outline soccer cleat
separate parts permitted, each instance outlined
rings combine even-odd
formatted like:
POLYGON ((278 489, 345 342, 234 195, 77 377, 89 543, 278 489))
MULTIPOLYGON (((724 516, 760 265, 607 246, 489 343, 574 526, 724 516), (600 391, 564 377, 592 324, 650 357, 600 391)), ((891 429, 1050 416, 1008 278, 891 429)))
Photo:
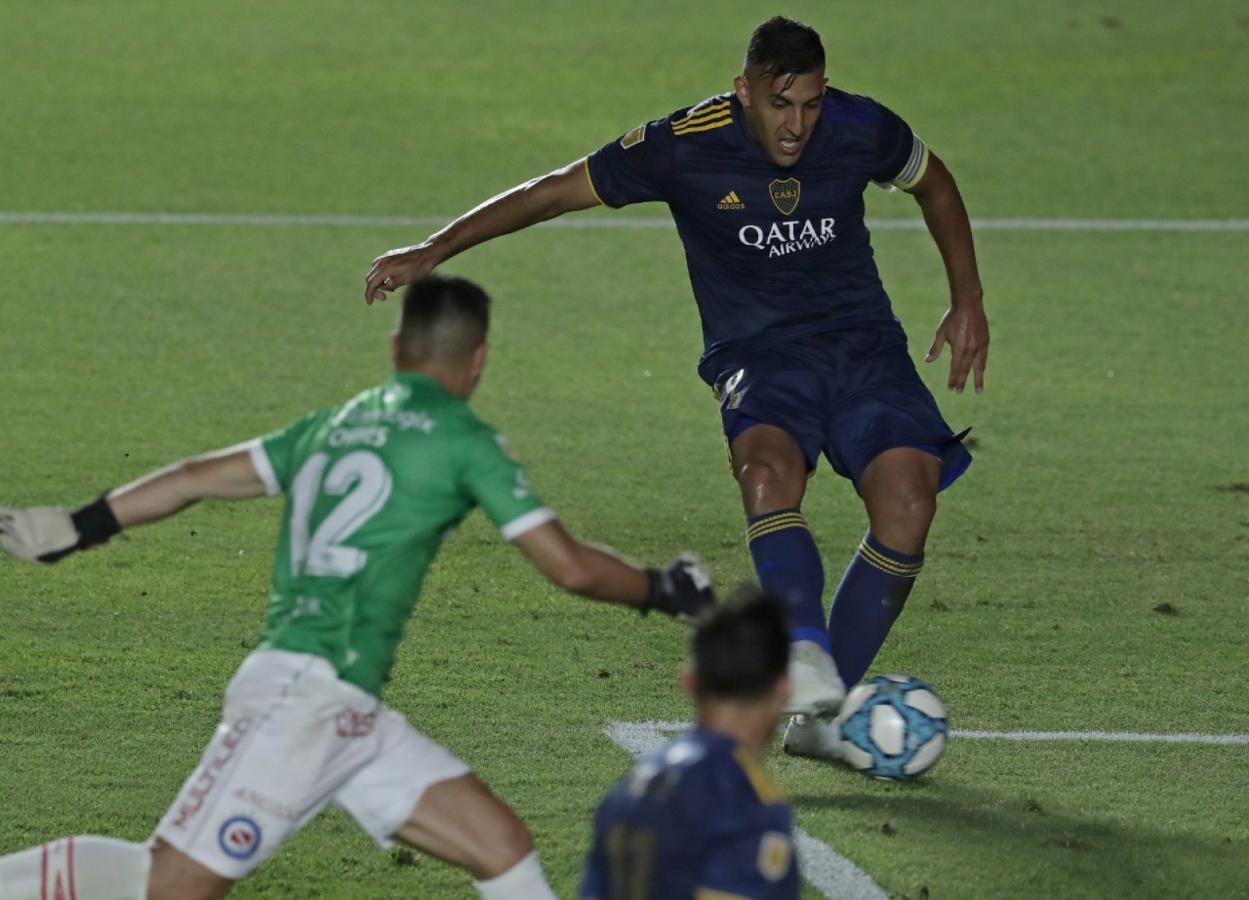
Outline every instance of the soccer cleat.
POLYGON ((841 746, 840 726, 835 719, 817 718, 812 716, 796 715, 791 718, 784 732, 782 747, 786 754, 830 760, 841 760, 843 756, 841 746))
POLYGON ((783 712, 787 713, 830 717, 836 714, 845 696, 845 689, 831 656, 818 644, 812 641, 800 640, 792 643, 788 668, 790 695, 783 712))

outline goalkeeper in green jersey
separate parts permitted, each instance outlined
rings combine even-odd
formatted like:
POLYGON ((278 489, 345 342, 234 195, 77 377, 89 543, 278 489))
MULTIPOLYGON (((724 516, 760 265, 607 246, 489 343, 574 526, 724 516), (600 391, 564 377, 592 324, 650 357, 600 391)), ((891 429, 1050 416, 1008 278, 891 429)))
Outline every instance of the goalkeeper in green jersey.
POLYGON ((383 848, 399 840, 469 871, 482 898, 552 898, 525 825, 465 765, 379 701, 406 621, 412 612, 425 572, 447 534, 477 505, 545 576, 567 590, 592 598, 692 619, 713 603, 709 580, 695 561, 683 555, 665 570, 639 568, 569 535, 536 496, 502 436, 476 417, 467 404, 485 366, 489 299, 480 288, 462 279, 431 277, 410 286, 391 348, 396 371, 389 380, 335 407, 319 410, 266 437, 157 470, 77 510, 0 508, 0 547, 18 559, 45 562, 103 543, 122 529, 167 518, 200 499, 240 499, 284 493, 286 500, 262 642, 243 663, 227 688, 221 721, 200 762, 146 845, 92 836, 69 837, 0 859, 0 900, 53 897, 212 898, 223 896, 331 801, 348 812, 383 848))

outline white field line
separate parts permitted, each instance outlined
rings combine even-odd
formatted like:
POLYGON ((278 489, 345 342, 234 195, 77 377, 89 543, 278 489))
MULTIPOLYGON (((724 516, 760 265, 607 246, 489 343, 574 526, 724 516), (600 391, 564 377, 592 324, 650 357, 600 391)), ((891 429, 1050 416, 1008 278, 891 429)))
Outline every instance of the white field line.
POLYGON ((1116 732, 1094 731, 1083 732, 1071 731, 1022 731, 1008 732, 969 730, 951 730, 950 734, 954 737, 988 740, 1002 740, 1022 742, 1085 741, 1094 742, 1162 743, 1212 745, 1249 745, 1249 734, 1159 733, 1116 732))
MULTIPOLYGON (((951 737, 982 740, 1004 740, 1020 742, 1054 742, 1058 741, 1077 742, 1083 741, 1100 742, 1152 743, 1195 744, 1202 745, 1249 745, 1249 734, 1173 733, 1116 732, 1106 731, 1001 731, 952 729, 949 733, 951 737)), ((624 747, 611 730, 619 726, 642 727, 661 733, 674 733, 690 728, 690 722, 672 721, 652 721, 641 723, 609 723, 607 734, 624 747)))
MULTIPOLYGON (((0 211, 0 224, 133 225, 248 226, 254 227, 437 228, 449 222, 450 217, 431 215, 397 216, 338 214, 289 214, 129 212, 119 211, 82 212, 22 211, 0 211)), ((1249 232, 1249 219, 1127 219, 1029 218, 984 218, 972 220, 976 231, 1162 232, 1249 232)), ((573 216, 544 222, 541 227, 568 229, 648 229, 671 230, 674 226, 669 218, 616 216, 600 218, 573 216)), ((927 226, 918 218, 887 218, 868 220, 871 230, 921 231, 927 226)))
MULTIPOLYGON (((801 871, 804 879, 826 897, 841 900, 887 900, 888 896, 870 877, 853 863, 799 827, 795 827, 795 835, 801 871)), ((648 751, 664 743, 670 732, 683 730, 689 727, 689 723, 671 722, 610 722, 604 730, 608 737, 636 758, 648 751)))

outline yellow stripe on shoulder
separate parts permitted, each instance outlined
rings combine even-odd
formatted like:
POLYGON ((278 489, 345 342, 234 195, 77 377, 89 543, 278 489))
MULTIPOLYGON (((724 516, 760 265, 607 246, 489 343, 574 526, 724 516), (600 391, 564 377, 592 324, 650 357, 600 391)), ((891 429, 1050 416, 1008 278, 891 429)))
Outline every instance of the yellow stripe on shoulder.
POLYGON ((694 893, 694 900, 749 900, 746 896, 703 887, 697 887, 694 893))
POLYGON ((761 803, 768 804, 774 804, 784 802, 784 796, 780 789, 756 761, 740 748, 734 751, 735 758, 750 782, 761 803))
POLYGON ((674 127, 687 122, 694 118, 700 117, 716 111, 721 111, 730 107, 730 101, 726 100, 704 105, 697 105, 683 116, 671 121, 674 127))
POLYGON ((711 130, 732 124, 733 120, 730 113, 727 118, 720 119, 704 124, 690 126, 686 126, 680 129, 674 129, 674 134, 678 136, 711 130))
POLYGON ((728 116, 732 116, 732 109, 726 106, 726 107, 695 115, 686 117, 678 121, 672 123, 674 130, 728 116))

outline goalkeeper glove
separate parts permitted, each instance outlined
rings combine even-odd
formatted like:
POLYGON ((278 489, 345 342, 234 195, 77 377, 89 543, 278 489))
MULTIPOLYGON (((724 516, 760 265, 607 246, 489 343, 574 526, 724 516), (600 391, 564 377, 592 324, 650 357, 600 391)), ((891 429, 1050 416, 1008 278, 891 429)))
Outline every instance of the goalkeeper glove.
POLYGON ((103 495, 98 500, 71 513, 61 508, 51 507, 20 509, 0 507, 0 548, 17 559, 32 562, 53 563, 74 552, 102 544, 121 531, 121 527, 103 495))
POLYGON ((648 569, 650 583, 648 599, 642 609, 643 615, 653 609, 688 622, 694 621, 714 607, 716 601, 709 576, 696 557, 689 553, 679 555, 665 570, 648 569))

